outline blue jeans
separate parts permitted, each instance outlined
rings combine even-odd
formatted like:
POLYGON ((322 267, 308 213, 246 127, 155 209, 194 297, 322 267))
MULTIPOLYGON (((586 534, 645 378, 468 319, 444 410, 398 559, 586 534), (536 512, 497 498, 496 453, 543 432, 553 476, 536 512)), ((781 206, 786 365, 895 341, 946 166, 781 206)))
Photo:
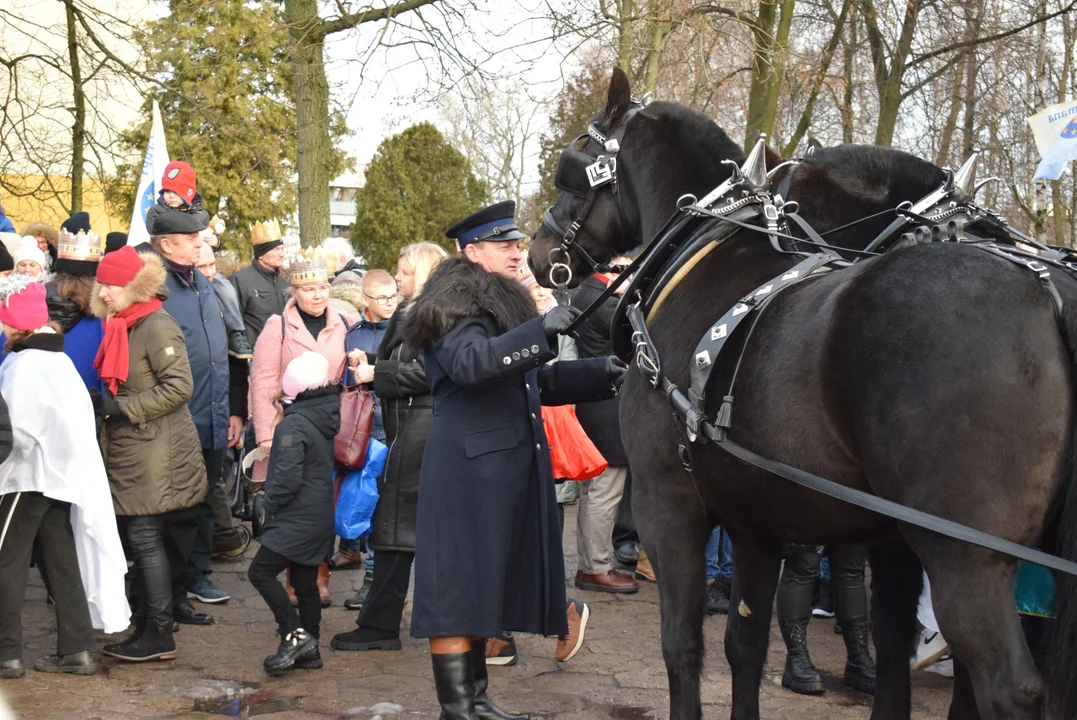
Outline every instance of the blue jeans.
POLYGON ((706 546, 706 576, 709 583, 716 578, 731 579, 733 574, 732 555, 732 548, 728 534, 722 530, 721 526, 716 526, 713 530, 706 546))

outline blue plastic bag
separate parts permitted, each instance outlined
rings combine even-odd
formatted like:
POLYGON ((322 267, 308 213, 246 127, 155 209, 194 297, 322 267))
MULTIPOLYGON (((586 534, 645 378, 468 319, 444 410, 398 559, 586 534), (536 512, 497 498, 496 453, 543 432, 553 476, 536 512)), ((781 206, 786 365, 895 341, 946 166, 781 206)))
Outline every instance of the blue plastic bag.
POLYGON ((337 501, 335 517, 335 531, 338 536, 347 539, 357 539, 369 531, 378 498, 377 481, 382 472, 388 452, 386 445, 371 437, 369 444, 365 465, 362 469, 349 471, 345 474, 337 501))

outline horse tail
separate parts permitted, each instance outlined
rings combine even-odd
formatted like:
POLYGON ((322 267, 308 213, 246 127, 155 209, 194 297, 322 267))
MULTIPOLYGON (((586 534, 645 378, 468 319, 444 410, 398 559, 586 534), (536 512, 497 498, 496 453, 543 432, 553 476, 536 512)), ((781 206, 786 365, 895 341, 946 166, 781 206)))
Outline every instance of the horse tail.
MULTIPOLYGON (((1055 627, 1038 627, 1033 639, 1033 651, 1046 676, 1049 702, 1065 718, 1077 718, 1077 685, 1073 677, 1073 668, 1077 666, 1077 577, 1055 571, 1054 620, 1046 623, 1055 627)), ((1071 425, 1069 456, 1063 487, 1050 512, 1043 543, 1048 552, 1071 561, 1077 561, 1077 418, 1071 425)), ((1070 293, 1066 297, 1062 316, 1063 338, 1071 359, 1074 363, 1074 374, 1077 378, 1077 293, 1070 293)), ((1077 404, 1077 389, 1072 395, 1077 404)))

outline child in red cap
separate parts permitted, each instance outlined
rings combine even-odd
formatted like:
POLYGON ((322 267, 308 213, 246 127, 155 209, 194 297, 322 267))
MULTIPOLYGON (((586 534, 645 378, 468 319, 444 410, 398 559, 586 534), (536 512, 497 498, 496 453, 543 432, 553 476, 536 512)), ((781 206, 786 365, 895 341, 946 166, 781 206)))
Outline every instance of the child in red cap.
POLYGON ((145 222, 147 228, 154 228, 153 218, 167 209, 177 210, 182 212, 199 213, 205 216, 206 223, 208 223, 208 214, 203 208, 202 197, 197 191, 197 180, 195 171, 191 165, 182 161, 173 161, 166 166, 161 182, 161 187, 157 203, 147 211, 145 222))

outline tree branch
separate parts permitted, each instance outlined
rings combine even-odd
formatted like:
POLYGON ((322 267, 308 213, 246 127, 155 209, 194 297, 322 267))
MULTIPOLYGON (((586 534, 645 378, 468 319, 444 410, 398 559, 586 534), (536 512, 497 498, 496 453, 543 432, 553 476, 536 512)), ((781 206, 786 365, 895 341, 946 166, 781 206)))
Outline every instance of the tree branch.
POLYGON ((380 8, 372 8, 355 13, 346 14, 334 19, 324 20, 312 29, 308 39, 314 42, 323 41, 327 35, 353 28, 366 23, 374 22, 391 19, 398 15, 440 2, 442 0, 401 0, 395 4, 380 8))

